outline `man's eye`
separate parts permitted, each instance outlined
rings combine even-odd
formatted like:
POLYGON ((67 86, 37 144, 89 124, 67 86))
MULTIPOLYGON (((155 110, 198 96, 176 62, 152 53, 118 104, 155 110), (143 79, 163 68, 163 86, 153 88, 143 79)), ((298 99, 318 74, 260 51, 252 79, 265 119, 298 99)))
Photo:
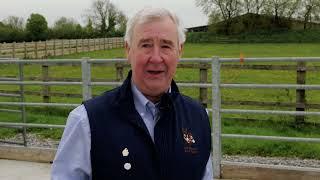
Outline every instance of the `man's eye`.
POLYGON ((152 44, 142 44, 143 49, 144 48, 148 48, 152 47, 152 44))
POLYGON ((160 47, 167 49, 171 48, 171 47, 167 45, 163 45, 160 47))

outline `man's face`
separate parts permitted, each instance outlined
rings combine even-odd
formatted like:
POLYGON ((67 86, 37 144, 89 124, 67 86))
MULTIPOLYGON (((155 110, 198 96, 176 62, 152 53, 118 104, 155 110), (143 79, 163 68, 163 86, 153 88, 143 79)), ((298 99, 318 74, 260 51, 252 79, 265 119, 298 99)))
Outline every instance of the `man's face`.
POLYGON ((126 43, 126 49, 128 60, 131 65, 132 71, 132 77, 133 81, 142 93, 149 96, 158 96, 168 90, 172 79, 176 71, 177 63, 182 51, 182 45, 179 45, 178 39, 178 35, 176 27, 172 20, 168 17, 163 19, 136 25, 134 29, 130 47, 126 43))

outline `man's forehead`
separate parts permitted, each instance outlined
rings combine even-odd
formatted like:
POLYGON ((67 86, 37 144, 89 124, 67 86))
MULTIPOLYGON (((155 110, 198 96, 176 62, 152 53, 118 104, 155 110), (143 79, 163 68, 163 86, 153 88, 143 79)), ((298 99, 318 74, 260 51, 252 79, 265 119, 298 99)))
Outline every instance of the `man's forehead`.
POLYGON ((134 29, 134 34, 133 38, 136 42, 140 43, 141 42, 151 42, 157 40, 164 43, 169 43, 171 44, 178 40, 178 31, 176 26, 173 21, 169 18, 165 18, 167 19, 155 20, 157 21, 148 22, 141 24, 137 24, 134 29), (161 25, 159 26, 161 27, 154 26, 158 23, 165 23, 161 25))
MULTIPOLYGON (((150 37, 151 38, 142 38, 138 40, 140 44, 141 43, 151 43, 155 41, 155 39, 154 39, 150 37)), ((173 44, 173 41, 169 39, 165 39, 157 38, 157 40, 158 40, 162 43, 169 44, 173 44)))

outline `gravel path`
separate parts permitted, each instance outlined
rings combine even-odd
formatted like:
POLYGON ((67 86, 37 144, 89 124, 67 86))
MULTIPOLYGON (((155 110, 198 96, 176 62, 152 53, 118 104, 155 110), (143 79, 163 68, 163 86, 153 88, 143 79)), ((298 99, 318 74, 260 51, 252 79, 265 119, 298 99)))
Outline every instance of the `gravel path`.
MULTIPOLYGON (((238 162, 251 163, 255 163, 273 165, 283 165, 288 166, 305 167, 320 168, 320 160, 308 159, 291 158, 281 157, 260 157, 238 156, 234 156, 224 155, 223 158, 224 161, 238 162)), ((28 146, 35 147, 53 148, 57 148, 58 146, 59 141, 54 140, 50 139, 45 139, 41 138, 35 134, 28 134, 27 137, 28 142, 28 146)), ((19 134, 15 136, 10 138, 4 139, 6 141, 14 141, 23 142, 22 134, 19 134)), ((0 146, 2 144, 7 144, 5 143, 0 142, 0 146)))
POLYGON ((308 159, 291 158, 281 157, 262 157, 254 156, 256 157, 242 156, 234 156, 224 155, 222 160, 234 162, 253 163, 265 164, 272 165, 283 165, 287 166, 304 167, 316 168, 320 168, 320 160, 308 159))

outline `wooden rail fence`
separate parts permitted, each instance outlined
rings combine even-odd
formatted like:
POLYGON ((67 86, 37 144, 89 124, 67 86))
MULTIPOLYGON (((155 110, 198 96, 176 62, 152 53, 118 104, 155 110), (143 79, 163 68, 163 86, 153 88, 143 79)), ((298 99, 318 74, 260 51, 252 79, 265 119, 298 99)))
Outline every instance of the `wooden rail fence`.
POLYGON ((16 42, 10 43, 0 43, 0 57, 21 58, 26 59, 30 59, 32 58, 37 59, 46 58, 50 56, 55 56, 71 54, 75 53, 109 49, 123 47, 124 43, 124 39, 121 37, 116 37, 114 38, 110 38, 88 39, 64 39, 56 40, 40 41, 30 42, 14 43, 16 42))

